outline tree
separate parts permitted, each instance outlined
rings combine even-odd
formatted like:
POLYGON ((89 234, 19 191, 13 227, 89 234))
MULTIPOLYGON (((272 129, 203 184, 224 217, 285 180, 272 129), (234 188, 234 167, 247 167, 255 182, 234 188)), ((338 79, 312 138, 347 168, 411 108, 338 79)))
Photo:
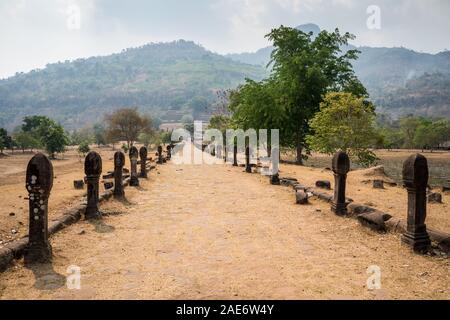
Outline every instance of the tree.
POLYGON ((47 121, 48 119, 48 117, 42 116, 38 116, 34 115, 36 116, 28 116, 23 119, 22 130, 22 131, 27 132, 32 132, 36 130, 41 124, 43 122, 47 121))
POLYGON ((101 145, 105 145, 106 143, 106 132, 104 127, 100 124, 94 124, 93 129, 93 134, 95 143, 99 146, 101 145))
POLYGON ((403 147, 406 148, 415 148, 414 139, 417 130, 421 125, 425 125, 430 124, 430 122, 422 118, 412 117, 414 116, 410 116, 400 119, 400 131, 402 132, 404 139, 404 143, 403 147))
POLYGON ((208 107, 209 104, 207 99, 201 96, 196 96, 189 102, 189 106, 192 108, 193 112, 194 118, 197 118, 201 113, 206 111, 208 107))
POLYGON ((311 32, 307 34, 296 29, 282 26, 273 30, 266 37, 273 42, 275 48, 271 56, 272 73, 269 78, 261 82, 256 82, 249 80, 235 92, 231 94, 230 109, 233 114, 233 120, 237 125, 255 128, 279 128, 282 147, 295 147, 297 151, 297 162, 301 164, 305 157, 304 150, 308 148, 306 137, 310 130, 309 121, 318 111, 324 95, 328 92, 339 91, 352 93, 357 97, 367 97, 367 91, 357 78, 350 62, 357 59, 358 50, 349 50, 345 53, 341 53, 341 47, 346 46, 354 36, 348 33, 341 35, 337 28, 333 33, 322 31, 314 40, 311 32))
POLYGON ((413 143, 415 147, 423 149, 432 149, 438 147, 443 143, 450 140, 450 123, 446 120, 438 120, 440 121, 431 122, 423 121, 417 128, 414 135, 413 143))
POLYGON ((24 130, 20 130, 14 134, 14 139, 18 147, 22 149, 23 153, 24 153, 26 149, 30 149, 32 150, 36 148, 40 148, 41 146, 41 142, 40 142, 38 137, 35 137, 32 133, 23 131, 24 130))
POLYGON ((84 157, 90 150, 89 143, 88 141, 84 141, 80 143, 78 147, 78 153, 82 155, 84 157))
POLYGON ((364 98, 359 98, 349 93, 339 92, 341 93, 333 92, 327 94, 320 106, 320 110, 309 123, 314 134, 308 135, 307 140, 313 150, 329 154, 332 154, 339 150, 347 152, 352 159, 365 166, 373 165, 377 159, 374 153, 369 149, 375 142, 379 138, 374 125, 375 121, 375 113, 373 105, 365 101, 364 98))
POLYGON ((152 128, 152 122, 150 117, 141 116, 136 108, 124 108, 116 111, 112 114, 106 117, 107 127, 107 134, 110 141, 127 141, 127 147, 130 148, 138 138, 140 133, 146 132, 151 133, 153 129, 152 128))
POLYGON ((51 121, 45 121, 39 126, 38 131, 40 134, 41 140, 46 150, 49 154, 51 159, 55 159, 55 153, 61 153, 65 152, 67 145, 69 145, 69 139, 66 134, 62 126, 49 119, 51 121))
POLYGON ((0 141, 1 139, 0 146, 0 152, 3 154, 4 149, 9 149, 13 150, 15 143, 11 136, 9 135, 8 134, 7 130, 3 128, 0 128, 0 141))
POLYGON ((216 129, 222 132, 222 134, 225 134, 226 130, 230 128, 231 126, 231 119, 229 116, 223 115, 216 115, 211 117, 209 124, 208 129, 216 129))
POLYGON ((144 132, 140 134, 139 133, 138 141, 144 145, 146 147, 148 147, 155 138, 155 135, 152 133, 144 132))

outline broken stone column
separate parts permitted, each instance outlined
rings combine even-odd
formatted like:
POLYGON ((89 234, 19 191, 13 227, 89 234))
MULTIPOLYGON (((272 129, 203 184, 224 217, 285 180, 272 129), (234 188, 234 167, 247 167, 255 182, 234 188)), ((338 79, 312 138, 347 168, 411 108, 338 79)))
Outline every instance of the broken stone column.
POLYGON ((252 173, 252 169, 250 163, 250 147, 247 146, 245 151, 246 161, 246 173, 252 173))
POLYGON ((158 149, 158 159, 157 164, 163 164, 164 162, 162 152, 163 154, 163 150, 162 146, 158 146, 157 151, 158 149))
POLYGON ((426 191, 429 177, 427 159, 422 155, 416 154, 411 156, 404 162, 403 169, 403 181, 408 193, 407 231, 402 236, 402 242, 412 247, 415 252, 423 252, 427 251, 431 244, 425 223, 427 202, 426 191))
POLYGON ((113 194, 115 199, 121 199, 125 196, 123 184, 123 168, 125 164, 125 155, 120 151, 119 151, 115 153, 114 158, 114 190, 113 194))
POLYGON ((100 176, 102 172, 102 160, 100 155, 96 151, 92 151, 85 157, 85 171, 87 183, 87 205, 85 213, 85 219, 96 219, 101 217, 98 206, 99 200, 99 182, 100 176))
POLYGON ((39 153, 30 160, 27 167, 26 178, 26 188, 29 194, 29 241, 24 253, 25 263, 45 263, 50 261, 52 257, 52 249, 48 239, 48 201, 53 184, 53 168, 51 163, 45 155, 39 153))
POLYGON ((350 169, 350 161, 348 156, 345 152, 339 151, 334 156, 332 162, 332 169, 334 173, 335 181, 334 192, 334 196, 332 204, 331 209, 335 214, 340 215, 347 215, 346 190, 346 183, 347 175, 350 169))
POLYGON ((146 147, 142 146, 139 151, 140 161, 140 175, 138 175, 142 178, 147 178, 147 172, 146 168, 148 152, 146 147))
POLYGON ((132 146, 129 151, 129 154, 131 166, 131 173, 130 186, 136 187, 139 186, 139 181, 137 171, 138 151, 138 149, 134 146, 132 146))

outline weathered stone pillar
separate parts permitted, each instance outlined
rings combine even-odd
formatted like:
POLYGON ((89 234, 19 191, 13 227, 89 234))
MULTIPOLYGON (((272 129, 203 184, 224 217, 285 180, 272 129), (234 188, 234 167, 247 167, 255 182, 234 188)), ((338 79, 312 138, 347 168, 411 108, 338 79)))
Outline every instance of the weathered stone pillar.
POLYGON ((167 153, 167 160, 171 160, 171 156, 173 155, 171 155, 172 147, 173 146, 169 145, 166 147, 167 153))
POLYGON ((158 159, 157 164, 162 164, 164 163, 163 158, 163 150, 162 146, 158 146, 158 159))
POLYGON ((251 147, 247 146, 245 151, 246 161, 246 173, 252 173, 252 171, 250 163, 250 148, 251 147))
MULTIPOLYGON (((270 177, 270 183, 273 185, 280 185, 281 183, 279 176, 279 156, 278 157, 277 159, 275 155, 275 160, 273 157, 272 160, 272 174, 270 177)), ((278 154, 279 155, 279 150, 278 148, 274 148, 273 150, 274 154, 278 154)))
POLYGON ((114 186, 114 197, 117 199, 121 199, 125 196, 123 184, 123 168, 125 164, 125 155, 120 151, 119 151, 115 153, 114 158, 114 181, 115 179, 114 186))
POLYGON ((238 166, 237 155, 238 150, 237 143, 238 142, 235 142, 233 148, 233 166, 238 166))
POLYGON ((216 158, 218 159, 222 159, 223 155, 221 154, 223 153, 222 150, 222 144, 221 146, 220 144, 216 146, 216 158))
POLYGON ((350 169, 350 161, 348 156, 345 152, 339 151, 334 156, 332 162, 332 169, 334 173, 335 182, 334 191, 334 196, 331 208, 332 211, 338 215, 347 215, 346 190, 346 183, 347 175, 350 169))
POLYGON ((24 254, 25 263, 45 263, 50 261, 52 257, 52 249, 48 239, 48 200, 53 184, 53 168, 51 163, 45 155, 39 153, 30 160, 27 167, 26 178, 26 188, 29 194, 29 241, 24 254))
POLYGON ((426 191, 429 176, 427 160, 423 155, 418 154, 410 156, 404 163, 403 168, 403 181, 408 193, 407 231, 402 236, 402 242, 410 246, 417 252, 426 252, 431 243, 425 223, 426 215, 426 208, 427 204, 426 191))
POLYGON ((131 171, 130 186, 136 187, 139 186, 139 181, 137 171, 138 151, 138 149, 134 146, 132 146, 129 151, 129 155, 131 166, 131 171))
POLYGON ((98 206, 99 200, 99 181, 102 170, 102 161, 101 156, 96 152, 92 151, 85 157, 85 171, 87 183, 87 205, 85 213, 85 219, 96 219, 101 217, 98 206))
POLYGON ((139 153, 141 163, 140 164, 140 175, 138 175, 142 178, 147 178, 147 172, 146 168, 148 152, 146 146, 145 148, 144 146, 140 148, 139 153))

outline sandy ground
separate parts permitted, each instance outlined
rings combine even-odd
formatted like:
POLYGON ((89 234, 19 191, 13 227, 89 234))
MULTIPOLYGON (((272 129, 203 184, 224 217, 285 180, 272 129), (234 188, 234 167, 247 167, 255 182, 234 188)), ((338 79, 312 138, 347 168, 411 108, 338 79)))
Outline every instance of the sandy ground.
MULTIPOLYGON (((6 157, 0 158, 0 203, 2 204, 0 208, 0 247, 5 244, 27 235, 29 215, 28 210, 28 194, 25 188, 25 177, 27 164, 34 154, 29 153, 25 154, 16 151, 15 155, 6 157)), ((49 221, 64 214, 65 210, 81 199, 87 190, 75 190, 73 184, 73 180, 81 180, 85 177, 84 170, 84 159, 81 159, 75 150, 71 149, 61 158, 52 161, 54 172, 54 182, 49 201, 49 221)), ((96 148, 95 151, 99 152, 102 157, 103 167, 103 173, 113 169, 113 157, 114 151, 110 148, 96 148)), ((126 162, 126 167, 129 167, 129 160, 127 157, 126 162)), ((102 182, 100 185, 100 191, 104 190, 102 182)))
MULTIPOLYGON (((346 189, 347 189, 346 195, 357 203, 364 204, 378 209, 400 219, 406 220, 407 216, 407 193, 405 189, 400 186, 390 186, 385 183, 385 189, 374 189, 372 183, 366 181, 376 179, 391 180, 383 175, 372 175, 370 170, 359 170, 351 171, 348 176, 346 189)), ((334 179, 333 172, 328 170, 322 169, 290 165, 280 165, 280 176, 297 178, 302 185, 314 187, 317 180, 329 180, 334 187, 334 179)), ((440 204, 430 203, 427 207, 427 215, 426 224, 430 227, 445 232, 450 233, 450 193, 442 193, 444 203, 440 204)), ((323 190, 323 191, 333 195, 333 190, 323 190)), ((439 189, 435 192, 441 192, 439 189)))
POLYGON ((416 255, 402 245, 397 234, 380 235, 362 227, 353 219, 337 217, 331 213, 328 205, 318 200, 307 206, 296 206, 292 189, 269 185, 268 178, 244 173, 243 169, 226 166, 195 166, 167 164, 152 172, 148 181, 143 181, 140 188, 126 188, 128 202, 109 201, 101 209, 108 214, 101 223, 94 224, 83 221, 55 235, 51 240, 54 252, 54 259, 52 265, 25 267, 21 261, 0 276, 0 298, 6 299, 279 299, 450 299, 450 264, 447 259, 416 255), (81 290, 68 290, 65 284, 68 269, 71 264, 81 268, 81 290), (366 269, 374 264, 381 268, 381 290, 368 290, 366 283, 369 276, 366 269))

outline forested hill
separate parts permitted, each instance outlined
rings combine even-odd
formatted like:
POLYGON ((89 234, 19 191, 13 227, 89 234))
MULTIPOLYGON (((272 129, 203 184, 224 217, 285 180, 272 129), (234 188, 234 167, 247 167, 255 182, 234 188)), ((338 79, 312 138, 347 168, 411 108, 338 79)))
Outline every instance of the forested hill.
POLYGON ((233 88, 244 81, 246 77, 259 80, 267 76, 267 71, 263 68, 238 62, 211 52, 192 42, 180 40, 172 43, 151 44, 136 48, 125 50, 121 53, 103 57, 96 57, 47 65, 45 69, 22 74, 0 81, 0 127, 6 127, 10 129, 19 124, 24 115, 41 114, 50 116, 69 128, 81 127, 85 122, 93 123, 102 120, 105 113, 121 107, 137 106, 144 111, 150 111, 154 115, 164 118, 168 114, 172 114, 175 119, 185 113, 191 113, 191 101, 202 99, 212 103, 215 99, 217 90, 233 88))

